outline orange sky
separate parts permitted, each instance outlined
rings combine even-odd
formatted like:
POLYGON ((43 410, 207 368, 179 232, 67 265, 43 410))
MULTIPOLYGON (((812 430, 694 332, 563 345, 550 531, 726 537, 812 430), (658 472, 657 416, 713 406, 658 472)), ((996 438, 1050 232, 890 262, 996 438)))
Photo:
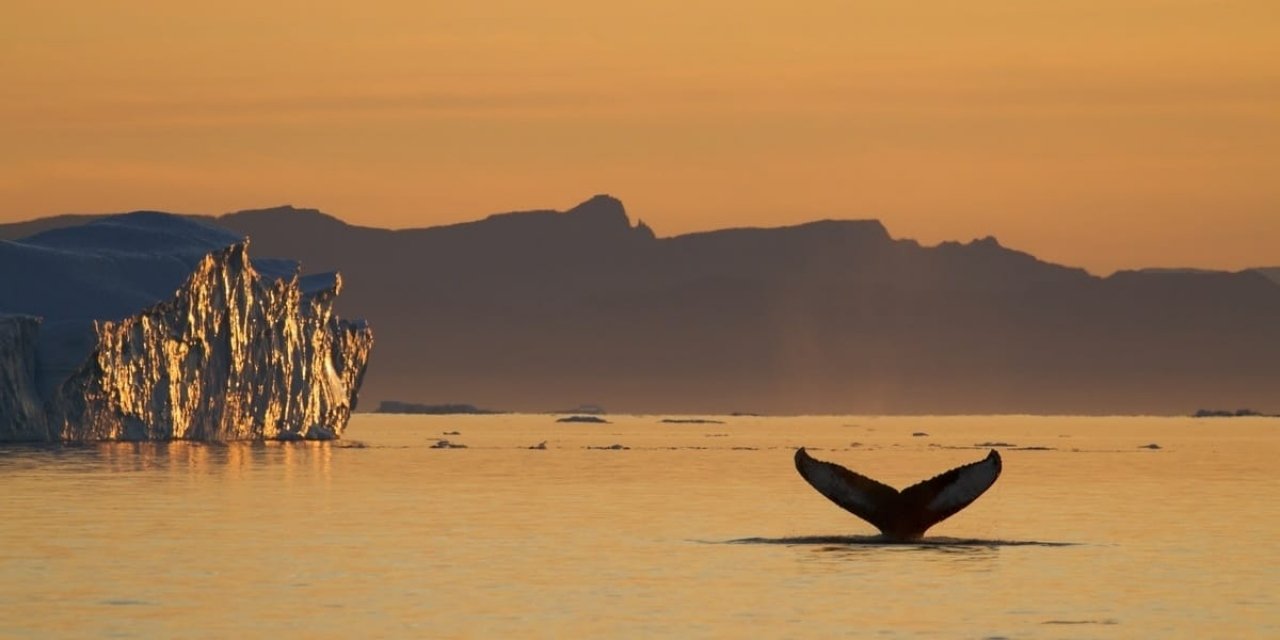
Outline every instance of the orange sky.
POLYGON ((0 222, 58 213, 154 209, 213 213, 285 203, 320 208, 354 223, 394 227, 438 225, 511 209, 570 206, 596 192, 612 193, 663 235, 727 226, 789 224, 820 217, 877 217, 896 235, 928 242, 996 235, 1004 244, 1099 273, 1135 266, 1241 267, 1280 264, 1280 4, 1273 0, 949 1, 558 0, 209 2, 7 0, 0 25, 0 222))

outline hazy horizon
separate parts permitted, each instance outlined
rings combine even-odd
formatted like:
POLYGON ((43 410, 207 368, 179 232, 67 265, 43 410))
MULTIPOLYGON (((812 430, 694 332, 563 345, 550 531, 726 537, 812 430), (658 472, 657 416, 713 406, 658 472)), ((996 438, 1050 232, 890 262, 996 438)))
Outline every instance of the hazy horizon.
POLYGON ((435 226, 502 211, 568 207, 580 195, 606 191, 625 199, 632 214, 668 235, 735 226, 780 226, 818 218, 876 218, 900 236, 928 243, 992 236, 1043 258, 1101 273, 1143 266, 1237 269, 1280 262, 1280 184, 1273 179, 1280 154, 1280 17, 1271 3, 1124 2, 1038 5, 991 0, 963 4, 811 1, 799 7, 664 1, 622 6, 566 0, 535 4, 496 1, 442 5, 401 2, 367 6, 239 2, 202 6, 149 2, 17 3, 0 29, 0 126, 7 152, 0 160, 0 222, 67 213, 142 209, 216 213, 288 202, 333 213, 354 224, 394 228, 435 226))

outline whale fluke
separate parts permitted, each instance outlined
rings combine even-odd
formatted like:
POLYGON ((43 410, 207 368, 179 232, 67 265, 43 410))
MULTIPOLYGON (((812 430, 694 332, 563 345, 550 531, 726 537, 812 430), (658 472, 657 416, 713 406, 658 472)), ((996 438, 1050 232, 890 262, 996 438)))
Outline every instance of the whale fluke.
POLYGON ((958 467, 900 491, 838 465, 813 458, 801 447, 795 453, 795 465, 801 476, 823 496, 879 529, 887 538, 899 540, 918 539, 932 526, 965 508, 991 487, 1000 475, 1002 464, 998 451, 992 450, 985 459, 958 467))

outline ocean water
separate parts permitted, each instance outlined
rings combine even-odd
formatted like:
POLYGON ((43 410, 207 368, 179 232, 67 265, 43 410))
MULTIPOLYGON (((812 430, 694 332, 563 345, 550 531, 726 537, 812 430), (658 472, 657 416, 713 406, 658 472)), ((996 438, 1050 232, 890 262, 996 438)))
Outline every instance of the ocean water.
POLYGON ((562 424, 546 416, 356 416, 343 441, 331 443, 136 444, 0 448, 0 638, 431 637, 1280 638, 1280 562, 1274 556, 1280 522, 1280 419, 976 417, 706 417, 723 423, 663 424, 659 416, 609 416, 610 424, 562 424), (792 451, 803 444, 813 453, 900 488, 1000 448, 1005 470, 996 485, 972 506, 933 528, 920 544, 877 545, 872 528, 819 496, 793 470, 792 451), (432 448, 441 437, 467 448, 432 448))

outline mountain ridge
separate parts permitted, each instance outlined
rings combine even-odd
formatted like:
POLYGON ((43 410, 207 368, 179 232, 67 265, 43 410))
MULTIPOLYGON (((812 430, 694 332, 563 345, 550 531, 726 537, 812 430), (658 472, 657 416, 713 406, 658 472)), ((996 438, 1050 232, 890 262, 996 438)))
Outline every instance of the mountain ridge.
POLYGON ((365 317, 379 329, 380 347, 362 392, 372 405, 389 399, 440 404, 466 398, 478 405, 537 411, 592 402, 619 411, 797 413, 1190 413, 1201 406, 1250 406, 1272 413, 1280 380, 1280 285, 1257 270, 1200 273, 1124 271, 1101 277, 1003 246, 992 237, 930 246, 892 237, 878 220, 824 220, 773 228, 739 228, 662 237, 629 216, 618 200, 602 195, 566 211, 510 212, 456 225, 397 230, 355 226, 314 210, 283 208, 241 211, 212 221, 252 240, 258 256, 288 256, 320 271, 341 271, 350 288, 338 303, 341 312, 365 317))
MULTIPOLYGON (((490 224, 556 222, 560 219, 595 219, 637 232, 654 240, 689 240, 721 235, 744 235, 773 232, 801 234, 814 229, 859 229, 887 240, 902 240, 892 238, 882 222, 876 219, 846 219, 826 218, 787 225, 769 226, 744 226, 691 232, 672 236, 659 236, 641 219, 633 225, 620 200, 605 194, 598 194, 566 210, 532 209, 493 213, 478 219, 424 227, 386 228, 350 224, 337 216, 312 208, 300 208, 289 204, 242 210, 215 215, 205 214, 171 214, 226 226, 232 229, 252 229, 265 222, 309 225, 307 231, 326 229, 375 234, 417 235, 427 232, 440 232, 480 228, 490 224)), ((84 214, 63 214, 10 223, 0 223, 0 240, 16 240, 47 230, 87 223, 102 218, 143 213, 164 213, 151 210, 137 210, 128 212, 84 214)), ((964 246, 976 243, 988 243, 1001 246, 993 236, 967 242, 945 241, 936 246, 964 246)))
MULTIPOLYGON (((924 245, 910 238, 893 238, 881 220, 873 218, 824 218, 791 224, 771 226, 741 226, 695 231, 669 236, 659 236, 640 218, 633 225, 620 200, 607 194, 597 194, 564 211, 549 209, 525 209, 493 213, 475 219, 437 225, 391 228, 351 224, 336 215, 318 209, 287 204, 239 210, 220 214, 175 213, 171 214, 236 229, 258 230, 264 222, 308 225, 306 231, 329 230, 371 235, 416 236, 425 233, 479 229, 488 224, 500 224, 514 220, 522 222, 544 222, 585 213, 589 215, 616 207, 625 227, 658 241, 695 239, 721 235, 778 232, 795 232, 828 226, 858 228, 883 236, 884 240, 909 243, 924 249, 973 249, 977 247, 990 247, 1030 257, 1036 262, 1081 272, 1095 278, 1108 278, 1119 274, 1133 272, 1148 274, 1181 273, 1241 273, 1254 271, 1280 283, 1280 266, 1245 268, 1237 271, 1194 267, 1146 267, 1118 269, 1106 275, 1094 274, 1083 268, 1043 260, 1030 253, 1004 246, 995 236, 990 235, 965 241, 945 240, 933 245, 924 245)), ((24 238, 46 230, 87 223, 102 218, 142 213, 168 213, 154 210, 136 210, 116 213, 82 213, 60 214, 0 224, 0 241, 24 238)))

